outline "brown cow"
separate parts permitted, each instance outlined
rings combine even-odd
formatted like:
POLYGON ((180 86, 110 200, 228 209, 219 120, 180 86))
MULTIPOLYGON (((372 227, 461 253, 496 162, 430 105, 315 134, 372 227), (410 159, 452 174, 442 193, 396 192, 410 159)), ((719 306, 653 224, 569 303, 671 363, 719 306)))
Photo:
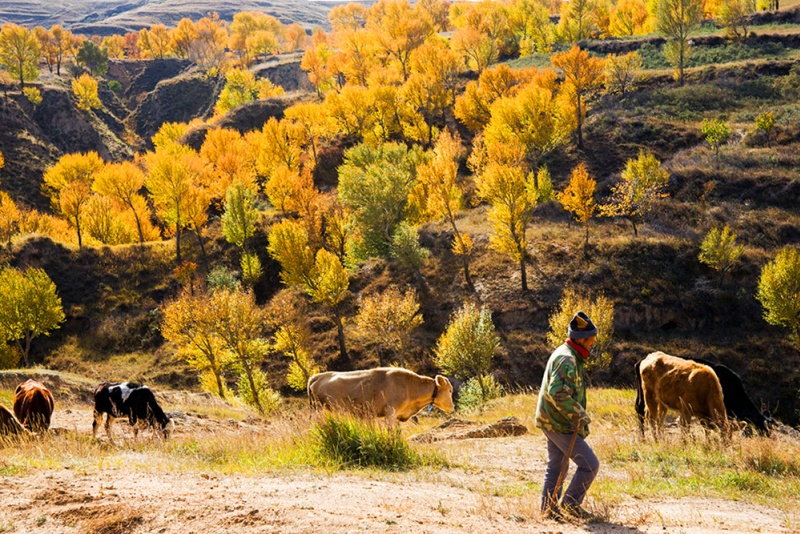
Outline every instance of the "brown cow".
POLYGON ((7 436, 12 436, 27 435, 29 433, 6 406, 0 404, 0 438, 7 436))
POLYGON ((15 392, 13 408, 18 421, 22 423, 27 429, 33 432, 41 432, 45 431, 49 428, 54 407, 54 401, 52 393, 42 384, 34 380, 30 379, 16 388, 15 392))
POLYGON ((657 439, 663 426, 667 408, 680 411, 682 432, 687 433, 692 416, 697 416, 704 426, 713 425, 720 429, 724 438, 729 439, 731 432, 728 422, 720 383, 714 371, 706 365, 665 354, 659 351, 650 354, 639 363, 639 377, 645 404, 645 417, 649 422, 655 438, 657 439))
POLYGON ((308 392, 311 403, 366 412, 376 416, 405 421, 425 407, 431 405, 436 406, 446 412, 452 412, 454 408, 452 397, 453 387, 446 377, 438 374, 434 379, 418 375, 410 370, 399 368, 376 368, 376 369, 345 372, 325 372, 316 374, 311 377, 308 384, 308 392))

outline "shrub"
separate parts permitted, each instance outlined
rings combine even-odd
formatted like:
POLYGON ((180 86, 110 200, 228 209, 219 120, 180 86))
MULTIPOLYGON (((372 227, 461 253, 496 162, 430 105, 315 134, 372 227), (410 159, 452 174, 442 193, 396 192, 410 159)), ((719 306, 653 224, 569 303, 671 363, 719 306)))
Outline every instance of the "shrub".
POLYGON ((34 87, 28 87, 23 89, 24 94, 34 107, 39 105, 43 100, 43 98, 39 89, 34 87))
POLYGON ((116 80, 112 80, 108 82, 108 85, 109 89, 115 93, 119 93, 122 89, 122 86, 120 82, 116 80))
POLYGON ((349 415, 327 413, 321 422, 316 424, 313 431, 314 437, 319 453, 339 467, 375 467, 392 470, 408 469, 420 463, 420 458, 402 437, 399 428, 380 427, 374 420, 365 421, 349 415))
POLYGON ((239 288, 241 284, 237 277, 237 273, 223 266, 217 266, 210 271, 207 276, 207 281, 209 289, 212 292, 218 289, 227 289, 233 291, 239 288))
POLYGON ((14 346, 7 343, 0 343, 0 369, 12 369, 17 367, 21 358, 21 352, 14 346))
MULTIPOLYGON (((279 394, 270 388, 269 389, 266 376, 260 369, 256 368, 252 370, 253 381, 258 392, 258 396, 263 414, 269 413, 275 410, 281 404, 281 398, 279 394)), ((241 372, 237 384, 238 392, 241 399, 247 404, 251 406, 258 407, 246 374, 241 372)))
POLYGON ((503 392, 502 386, 495 380, 493 375, 484 375, 481 377, 474 377, 469 379, 462 387, 459 393, 457 407, 459 411, 468 411, 476 408, 488 401, 502 396, 503 392), (480 385, 483 381, 483 387, 480 385))

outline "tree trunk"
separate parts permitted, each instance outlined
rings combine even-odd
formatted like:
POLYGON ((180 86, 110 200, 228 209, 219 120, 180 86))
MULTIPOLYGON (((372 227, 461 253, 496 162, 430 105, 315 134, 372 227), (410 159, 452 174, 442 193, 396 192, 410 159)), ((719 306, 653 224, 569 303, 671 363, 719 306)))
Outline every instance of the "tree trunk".
POLYGON ((469 267, 469 261, 467 255, 462 255, 462 261, 465 278, 466 283, 470 292, 475 292, 475 288, 470 274, 469 267))
POLYGON ((197 239, 201 252, 201 257, 204 265, 208 265, 208 260, 203 240, 199 229, 195 228, 194 233, 197 239))
POLYGON ((583 149, 582 133, 582 129, 581 96, 578 92, 577 99, 577 145, 578 149, 583 149))
POLYGON ((176 231, 175 235, 176 243, 176 260, 177 264, 181 264, 181 253, 180 246, 181 236, 181 232, 180 225, 176 223, 176 231))
POLYGON ((219 372, 215 370, 214 372, 218 388, 218 390, 220 398, 225 399, 224 389, 223 386, 220 373, 219 372))
POLYGON ((632 216, 630 219, 633 229, 634 234, 634 238, 638 237, 638 235, 637 226, 634 218, 632 216))
POLYGON ((253 396, 253 399, 259 412, 263 414, 263 408, 261 405, 257 390, 254 381, 252 374, 252 368, 248 365, 243 365, 251 388, 251 392, 253 396))
POLYGON ((347 354, 343 324, 342 318, 337 306, 336 308, 335 306, 334 311, 335 320, 337 328, 337 334, 339 346, 340 354, 341 358, 346 360, 348 358, 347 354))
POLYGON ((521 281, 522 289, 525 293, 528 291, 527 276, 526 271, 525 258, 523 257, 520 261, 521 277, 521 281))

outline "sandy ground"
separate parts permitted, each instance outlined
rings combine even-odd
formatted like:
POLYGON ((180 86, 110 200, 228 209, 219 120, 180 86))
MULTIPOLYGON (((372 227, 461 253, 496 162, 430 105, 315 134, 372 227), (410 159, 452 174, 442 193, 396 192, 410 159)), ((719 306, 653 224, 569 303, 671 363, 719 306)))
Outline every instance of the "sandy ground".
MULTIPOLYGON (((470 467, 451 468, 423 476, 412 473, 389 474, 337 473, 330 475, 309 474, 281 476, 267 474, 254 476, 161 472, 127 472, 124 467, 104 468, 87 473, 72 469, 50 469, 0 477, 0 532, 47 533, 59 532, 126 533, 252 533, 261 532, 314 533, 384 532, 388 533, 627 532, 714 533, 721 532, 797 532, 798 520, 774 508, 716 499, 668 499, 625 502, 608 514, 608 521, 583 524, 561 523, 541 519, 536 510, 538 503, 529 497, 499 496, 480 489, 542 479, 544 464, 539 436, 524 436, 458 440, 459 447, 470 447, 470 467)), ((176 432, 229 431, 248 423, 200 419, 185 415, 177 418, 176 432)), ((65 410, 54 413, 53 428, 91 433, 90 410, 65 410)), ((118 447, 125 447, 123 435, 130 436, 122 424, 116 427, 118 447)), ((437 442, 450 447, 455 439, 437 442)))

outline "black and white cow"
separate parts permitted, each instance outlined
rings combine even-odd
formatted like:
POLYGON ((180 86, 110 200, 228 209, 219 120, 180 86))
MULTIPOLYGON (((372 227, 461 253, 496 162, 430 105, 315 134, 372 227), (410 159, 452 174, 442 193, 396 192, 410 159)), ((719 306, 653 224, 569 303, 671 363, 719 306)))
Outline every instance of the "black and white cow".
POLYGON ((146 386, 130 382, 118 383, 103 382, 96 388, 94 396, 95 405, 93 427, 93 436, 96 437, 98 425, 102 422, 103 414, 107 414, 105 426, 107 436, 111 442, 111 426, 116 418, 128 416, 129 424, 133 427, 134 437, 138 436, 139 429, 149 426, 155 430, 159 429, 165 440, 168 436, 174 424, 165 414, 158 404, 152 391, 146 386))

